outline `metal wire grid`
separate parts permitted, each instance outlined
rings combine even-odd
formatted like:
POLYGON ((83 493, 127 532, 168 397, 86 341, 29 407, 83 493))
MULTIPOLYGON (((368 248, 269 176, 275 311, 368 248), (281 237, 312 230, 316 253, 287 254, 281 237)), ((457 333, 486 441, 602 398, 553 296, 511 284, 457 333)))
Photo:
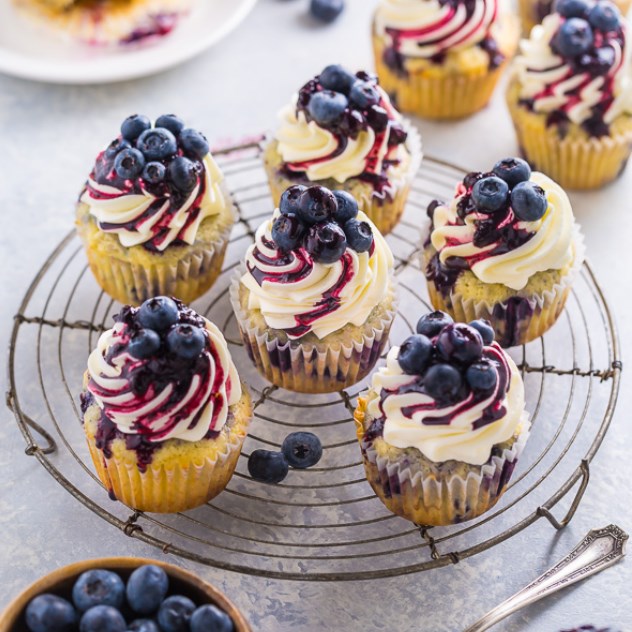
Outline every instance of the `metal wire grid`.
MULTIPOLYGON (((427 570, 458 562, 508 539, 544 516, 558 530, 570 521, 578 507, 589 480, 589 464, 599 448, 614 412, 621 369, 616 331, 612 316, 590 267, 585 265, 558 325, 542 339, 512 353, 524 372, 533 427, 532 437, 509 489, 496 508, 477 520, 445 529, 426 529, 391 515, 376 498, 364 477, 351 414, 356 397, 366 384, 333 395, 309 396, 290 393, 267 385, 252 367, 242 347, 227 297, 230 280, 260 222, 272 211, 258 143, 223 150, 217 154, 239 207, 240 219, 233 232, 223 272, 214 289, 194 306, 223 329, 241 374, 255 397, 255 418, 236 472, 227 490, 204 507, 183 514, 161 515, 135 512, 109 499, 93 471, 79 421, 78 395, 86 358, 118 307, 95 286, 75 233, 69 234, 49 257, 26 293, 15 320, 9 351, 10 389, 6 397, 26 441, 26 454, 36 457, 57 482, 90 509, 128 535, 185 558, 224 569, 275 578, 325 581, 379 578, 427 570), (318 433, 324 445, 324 457, 318 466, 305 471, 292 471, 284 483, 274 486, 255 482, 247 475, 246 458, 257 446, 278 449, 286 433, 303 428, 318 433), (550 511, 577 485, 577 489, 564 517, 558 520, 550 511)), ((388 239, 395 254, 402 303, 390 338, 399 343, 412 329, 419 315, 428 309, 418 251, 426 204, 434 197, 448 198, 464 170, 428 156, 415 182, 404 218, 388 239)))

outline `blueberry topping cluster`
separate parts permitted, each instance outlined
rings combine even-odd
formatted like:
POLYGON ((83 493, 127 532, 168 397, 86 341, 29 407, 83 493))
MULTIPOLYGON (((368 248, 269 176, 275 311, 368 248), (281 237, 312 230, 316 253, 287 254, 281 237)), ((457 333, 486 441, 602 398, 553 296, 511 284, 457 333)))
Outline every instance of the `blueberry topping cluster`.
POLYGON ((367 222, 357 220, 358 205, 354 197, 344 191, 331 191, 325 187, 317 185, 312 186, 294 185, 286 190, 281 197, 279 209, 281 214, 272 224, 271 235, 279 251, 287 252, 303 247, 315 263, 331 264, 339 260, 348 247, 359 253, 367 252, 371 249, 374 240, 372 228, 367 222))
POLYGON ((325 68, 320 75, 309 81, 299 92, 297 108, 304 113, 308 121, 314 121, 321 127, 327 129, 338 136, 356 138, 360 132, 370 127, 377 133, 384 132, 390 124, 388 143, 391 147, 406 142, 407 134, 402 125, 392 120, 378 88, 378 78, 374 75, 363 71, 353 74, 340 65, 330 65, 325 68))
POLYGON ((323 451, 322 445, 318 437, 312 433, 306 432, 295 432, 286 437, 281 447, 281 451, 273 451, 258 449, 252 452, 248 460, 248 469, 252 478, 259 481, 269 483, 278 483, 285 479, 289 471, 289 467, 296 469, 305 469, 313 466, 320 461, 323 451))
POLYGON ((116 319, 125 323, 129 326, 130 336, 127 351, 135 359, 149 359, 159 355, 186 362, 195 361, 205 348, 207 340, 204 321, 181 303, 175 299, 162 296, 147 300, 138 309, 126 307, 116 319))
POLYGON ((496 364, 484 356, 484 348, 494 342, 494 331, 489 322, 485 320, 477 320, 467 324, 455 323, 449 315, 440 311, 435 311, 421 317, 417 324, 416 333, 407 338, 399 348, 398 362, 404 374, 418 376, 417 387, 441 404, 450 404, 465 399, 468 393, 473 392, 484 395, 492 392, 496 388, 499 378, 496 364))
POLYGON ((145 188, 157 196, 173 195, 179 198, 186 197, 192 192, 204 170, 203 160, 209 151, 209 144, 204 135, 194 129, 186 128, 184 122, 172 114, 159 116, 153 127, 147 116, 135 114, 124 120, 121 126, 121 135, 113 141, 105 151, 95 170, 95 175, 98 181, 104 184, 131 184, 134 189, 139 191, 145 188))
POLYGON ((209 604, 198 606, 188 597, 176 594, 169 595, 169 577, 161 567, 154 565, 143 565, 134 570, 125 583, 119 574, 105 569, 88 570, 79 576, 72 588, 72 602, 58 595, 47 593, 36 596, 27 606, 25 616, 27 627, 30 632, 129 632, 234 632, 235 627, 231 617, 217 606, 209 604))
POLYGON ((620 35, 622 22, 621 16, 617 6, 608 0, 599 0, 595 2, 587 0, 558 0, 555 5, 555 9, 564 19, 551 44, 554 52, 570 61, 577 72, 583 72, 587 71, 594 75, 605 75, 610 70, 615 58, 614 49, 607 44, 606 34, 620 35))

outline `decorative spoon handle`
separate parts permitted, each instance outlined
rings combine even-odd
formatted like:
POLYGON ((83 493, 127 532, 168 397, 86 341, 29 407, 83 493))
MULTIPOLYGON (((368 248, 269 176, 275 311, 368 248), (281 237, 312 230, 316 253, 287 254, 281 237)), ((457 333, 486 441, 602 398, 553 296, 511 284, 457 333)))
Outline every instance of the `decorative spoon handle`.
POLYGON ((599 572, 619 561, 625 554, 625 543, 630 536, 616 525, 610 525, 604 528, 591 530, 584 538, 565 558, 521 590, 489 612, 475 624, 464 631, 467 632, 483 632, 516 611, 583 579, 599 572))

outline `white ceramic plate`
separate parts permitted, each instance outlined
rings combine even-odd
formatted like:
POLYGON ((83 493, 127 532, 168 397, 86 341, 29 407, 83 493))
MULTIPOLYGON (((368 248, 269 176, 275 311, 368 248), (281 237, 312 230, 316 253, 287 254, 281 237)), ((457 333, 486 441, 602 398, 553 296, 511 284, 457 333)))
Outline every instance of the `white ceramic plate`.
POLYGON ((9 0, 0 0, 0 72, 38 81, 72 84, 96 84, 136 78, 152 74, 177 65, 197 55, 229 34, 253 10, 256 0, 198 0, 190 14, 184 18, 171 34, 155 42, 136 48, 106 49, 92 48, 66 40, 17 13, 9 0))

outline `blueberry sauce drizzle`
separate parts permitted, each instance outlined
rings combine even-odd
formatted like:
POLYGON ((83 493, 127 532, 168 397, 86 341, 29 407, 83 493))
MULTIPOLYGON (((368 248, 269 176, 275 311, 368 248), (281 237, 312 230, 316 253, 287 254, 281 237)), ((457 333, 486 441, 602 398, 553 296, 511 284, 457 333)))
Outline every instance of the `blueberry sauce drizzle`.
POLYGON ((134 44, 147 41, 150 39, 163 37, 171 33, 177 25, 181 15, 177 13, 160 13, 150 17, 151 23, 145 26, 136 29, 131 33, 120 41, 121 44, 126 45, 134 44))
MULTIPOLYGON (((406 67, 407 56, 401 52, 403 40, 419 40, 417 45, 421 48, 425 46, 436 46, 441 50, 428 58, 433 64, 443 64, 450 49, 459 44, 478 28, 482 25, 484 14, 478 22, 473 24, 476 6, 481 0, 438 0, 441 7, 449 7, 448 13, 433 23, 422 28, 412 29, 405 29, 385 28, 392 44, 383 51, 383 63, 401 77, 407 77, 409 73, 406 67), (460 5, 465 6, 465 23, 457 25, 457 30, 449 29, 451 23, 460 5)), ((489 60, 489 70, 494 70, 501 66, 505 60, 505 56, 500 50, 497 42, 488 29, 484 37, 475 44, 488 54, 489 60)), ((494 0, 482 0, 486 2, 493 2, 493 16, 490 23, 490 27, 496 21, 498 13, 498 3, 494 0)))
MULTIPOLYGON (((501 210, 491 214, 478 213, 477 207, 472 198, 472 190, 477 181, 495 175, 490 172, 472 172, 467 175, 456 190, 458 220, 457 224, 464 225, 466 216, 478 214, 474 220, 475 228, 473 243, 478 249, 494 244, 493 248, 468 258, 450 257, 443 263, 440 259, 440 253, 436 252, 426 267, 426 277, 445 295, 449 295, 461 272, 469 269, 478 262, 489 257, 501 255, 516 249, 528 242, 535 234, 520 227, 521 221, 516 217, 508 201, 501 210)), ((428 214, 431 220, 431 233, 434 228, 433 216, 435 209, 444 203, 434 199, 428 206, 428 214)))
MULTIPOLYGON (((407 141, 407 133, 402 125, 397 121, 394 109, 380 90, 378 103, 366 106, 359 105, 350 98, 346 108, 340 117, 330 123, 316 122, 319 126, 333 134, 337 142, 337 147, 332 153, 326 156, 301 162, 284 163, 280 172, 294 180, 298 177, 307 183, 306 171, 310 166, 331 160, 344 152, 350 139, 356 140, 361 132, 371 129, 375 132, 375 141, 365 160, 365 170, 357 176, 360 180, 371 184, 376 191, 381 192, 389 185, 388 172, 401 161, 395 157, 395 149, 407 141), (380 162, 380 154, 386 140, 387 152, 380 162)), ((314 121, 309 108, 310 101, 315 94, 324 90, 319 75, 307 82, 299 91, 297 103, 297 112, 302 112, 308 122, 314 121)), ((379 87, 379 81, 375 75, 364 71, 360 71, 355 74, 357 80, 365 82, 374 88, 379 87)))
POLYGON ((134 396, 122 403, 103 403, 96 436, 97 445, 109 459, 112 455, 111 444, 114 439, 124 439, 127 448, 137 453, 138 464, 142 471, 151 462, 153 454, 179 423, 194 414, 186 429, 196 428, 205 409, 204 400, 211 375, 213 380, 211 387, 213 410, 206 438, 216 437, 219 433, 215 429, 224 401, 221 386, 226 383, 226 397, 231 395, 230 377, 208 335, 204 319, 179 301, 174 299, 178 307, 178 319, 175 325, 189 325, 203 330, 205 341, 203 352, 191 359, 184 358, 169 350, 167 344, 163 342, 158 352, 145 359, 136 359, 129 355, 128 347, 130 342, 142 329, 137 318, 138 308, 124 306, 114 320, 121 328, 115 342, 108 348, 104 359, 108 364, 119 366, 121 371, 117 379, 124 381, 124 386, 117 390, 108 390, 90 378, 88 389, 81 397, 81 409, 84 414, 97 398, 134 396), (129 432, 122 432, 114 421, 116 414, 136 414, 137 416, 129 432), (148 412, 144 408, 167 388, 172 389, 168 398, 157 408, 148 412), (186 396, 190 398, 182 405, 186 396))

